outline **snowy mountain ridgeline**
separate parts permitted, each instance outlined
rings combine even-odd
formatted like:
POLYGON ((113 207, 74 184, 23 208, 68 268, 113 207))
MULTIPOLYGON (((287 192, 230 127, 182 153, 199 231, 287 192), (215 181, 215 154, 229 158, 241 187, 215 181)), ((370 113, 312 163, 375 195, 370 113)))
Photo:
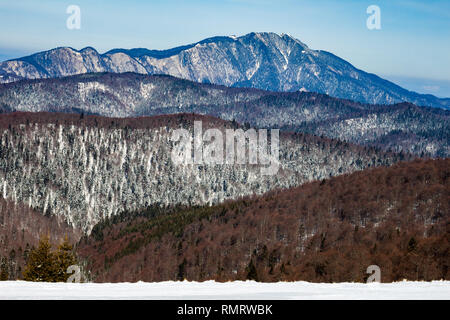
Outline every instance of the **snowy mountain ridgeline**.
POLYGON ((276 128, 325 136, 363 145, 380 147, 385 150, 402 151, 422 156, 445 157, 450 156, 450 111, 432 107, 420 107, 407 103, 391 105, 369 105, 310 92, 274 92, 248 88, 236 88, 207 84, 202 84, 169 76, 153 76, 130 73, 115 74, 111 73, 92 73, 55 79, 26 80, 0 85, 0 112, 25 111, 40 111, 95 114, 110 117, 130 117, 182 113, 206 114, 243 124, 248 123, 254 127, 276 128))
POLYGON ((438 107, 446 109, 450 109, 450 99, 440 99, 431 95, 424 95, 409 91, 377 76, 358 69, 342 59, 326 51, 310 49, 302 42, 288 35, 262 32, 257 34, 253 32, 240 37, 215 37, 206 39, 196 43, 167 50, 129 49, 114 49, 100 55, 92 46, 79 51, 68 47, 61 47, 29 56, 0 63, 0 82, 5 83, 25 79, 50 78, 93 72, 111 72, 115 73, 132 72, 147 74, 166 74, 198 82, 204 82, 235 87, 250 87, 274 91, 306 91, 324 93, 335 97, 373 104, 391 104, 401 102, 410 102, 417 105, 438 107))
POLYGON ((218 165, 174 165, 171 156, 174 143, 171 139, 173 129, 182 127, 192 128, 194 118, 201 120, 204 127, 235 128, 237 124, 211 117, 188 114, 134 118, 107 118, 96 116, 50 113, 13 113, 0 116, 0 189, 2 197, 16 203, 22 203, 49 216, 55 215, 64 218, 70 225, 87 232, 101 219, 123 211, 143 208, 156 203, 165 205, 184 204, 211 204, 252 194, 261 194, 270 190, 297 186, 307 181, 321 179, 379 165, 388 165, 410 157, 397 154, 380 152, 374 148, 362 147, 328 139, 301 134, 280 134, 280 166, 276 175, 262 175, 258 165, 240 164, 218 165))

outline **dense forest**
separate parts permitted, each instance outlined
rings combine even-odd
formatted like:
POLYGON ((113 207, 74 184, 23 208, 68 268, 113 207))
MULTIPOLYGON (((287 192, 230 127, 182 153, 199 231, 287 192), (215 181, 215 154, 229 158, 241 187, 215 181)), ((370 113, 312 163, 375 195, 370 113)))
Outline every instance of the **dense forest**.
POLYGON ((280 136, 280 169, 278 174, 263 181, 252 168, 234 166, 224 170, 219 167, 197 167, 175 168, 170 161, 170 131, 176 128, 191 128, 194 120, 203 120, 204 127, 239 128, 238 123, 207 116, 184 114, 134 118, 107 118, 95 115, 46 113, 12 113, 0 115, 0 193, 4 198, 0 204, 0 279, 20 279, 30 251, 42 236, 49 236, 54 247, 67 235, 73 245, 77 243, 83 231, 87 232, 76 246, 78 256, 90 280, 101 282, 111 281, 218 280, 254 279, 260 281, 301 280, 326 282, 365 281, 367 267, 373 263, 381 267, 383 281, 448 279, 449 252, 449 159, 411 161, 413 157, 406 153, 386 153, 373 146, 366 147, 309 134, 282 132, 280 136))
POLYGON ((133 118, 107 118, 98 116, 54 113, 13 113, 0 115, 0 192, 3 198, 24 203, 47 215, 57 215, 73 226, 87 232, 102 218, 114 215, 124 210, 137 210, 158 202, 166 205, 219 203, 224 200, 252 194, 262 194, 270 190, 297 186, 305 182, 351 172, 373 166, 388 165, 411 158, 406 154, 384 152, 372 147, 365 147, 310 135, 281 133, 279 147, 279 170, 272 175, 261 174, 262 165, 242 164, 197 164, 177 165, 171 160, 175 142, 171 138, 175 129, 182 127, 192 133, 194 120, 201 121, 204 130, 213 127, 225 132, 227 128, 236 129, 239 123, 201 115, 186 114, 133 118))
POLYGON ((234 120, 242 124, 247 123, 256 128, 278 128, 290 131, 308 133, 363 145, 376 146, 385 150, 402 151, 420 156, 445 157, 450 156, 450 110, 418 106, 410 103, 400 103, 389 105, 377 105, 365 104, 313 92, 275 92, 246 88, 230 88, 223 86, 197 83, 168 76, 151 76, 132 73, 113 74, 107 73, 92 73, 54 79, 26 80, 0 85, 0 113, 9 113, 15 111, 84 113, 100 115, 108 117, 131 117, 183 113, 206 114, 230 121, 234 120))
POLYGON ((167 207, 154 205, 144 210, 125 212, 97 224, 90 235, 81 239, 77 249, 79 256, 87 262, 93 280, 99 282, 184 280, 203 280, 214 279, 220 281, 251 279, 259 281, 286 281, 301 280, 319 282, 365 281, 368 276, 365 268, 376 263, 381 269, 381 281, 450 279, 449 267, 450 231, 450 159, 405 161, 390 167, 380 167, 313 182, 287 190, 273 191, 261 196, 250 196, 213 206, 177 206, 167 207))

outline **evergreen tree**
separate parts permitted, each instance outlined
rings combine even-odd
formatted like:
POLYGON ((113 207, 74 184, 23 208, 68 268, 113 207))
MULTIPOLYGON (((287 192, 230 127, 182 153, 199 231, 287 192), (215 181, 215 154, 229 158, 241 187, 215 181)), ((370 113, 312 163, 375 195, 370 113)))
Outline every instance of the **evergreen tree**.
POLYGON ((54 282, 56 277, 55 257, 51 250, 51 245, 48 237, 41 238, 39 243, 38 248, 33 248, 30 252, 28 259, 27 264, 23 273, 23 277, 25 281, 35 281, 54 282))
POLYGON ((178 266, 177 280, 182 281, 185 279, 186 268, 187 262, 186 258, 184 258, 182 263, 178 266))
POLYGON ((407 250, 409 253, 412 252, 416 251, 417 247, 417 242, 415 238, 413 237, 411 237, 408 243, 407 250))
POLYGON ((57 273, 55 281, 59 281, 66 282, 70 274, 66 273, 69 266, 77 264, 77 262, 73 252, 73 247, 68 241, 67 235, 63 242, 59 246, 57 251, 55 254, 55 261, 56 265, 55 268, 57 273))
POLYGON ((252 259, 251 259, 249 263, 249 264, 246 269, 247 275, 247 279, 249 280, 253 280, 258 281, 258 276, 257 271, 252 259))
POLYGON ((0 281, 5 281, 9 280, 8 264, 7 263, 6 259, 2 258, 1 260, 0 273, 0 281))

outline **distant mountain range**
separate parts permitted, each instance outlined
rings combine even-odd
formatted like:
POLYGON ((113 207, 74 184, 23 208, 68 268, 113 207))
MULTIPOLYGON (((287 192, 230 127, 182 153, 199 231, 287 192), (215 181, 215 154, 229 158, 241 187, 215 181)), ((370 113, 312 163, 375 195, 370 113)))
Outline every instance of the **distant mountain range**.
POLYGON ((391 82, 356 68, 344 60, 326 51, 310 49, 302 42, 286 34, 264 33, 250 33, 240 37, 215 37, 206 39, 199 42, 167 50, 129 49, 114 49, 100 55, 94 48, 88 47, 79 51, 68 47, 63 47, 37 53, 29 56, 0 63, 0 83, 6 83, 24 79, 51 78, 94 72, 111 72, 115 73, 132 72, 147 74, 166 74, 198 82, 218 84, 233 87, 249 87, 274 91, 306 91, 322 93, 335 97, 373 104, 391 104, 401 102, 410 102, 420 106, 430 106, 450 109, 450 98, 443 99, 409 91, 391 82))
POLYGON ((301 132, 338 139, 363 145, 380 147, 385 150, 402 151, 422 156, 445 157, 450 156, 450 111, 437 108, 419 107, 409 103, 405 103, 386 106, 364 104, 310 92, 274 92, 248 88, 230 88, 223 86, 198 83, 169 76, 153 76, 130 73, 115 74, 111 73, 95 74, 91 73, 55 79, 26 80, 0 85, 0 112, 27 111, 36 112, 40 111, 93 114, 110 117, 131 117, 181 113, 206 114, 230 121, 234 120, 242 124, 247 123, 254 127, 279 128, 288 131, 301 132))

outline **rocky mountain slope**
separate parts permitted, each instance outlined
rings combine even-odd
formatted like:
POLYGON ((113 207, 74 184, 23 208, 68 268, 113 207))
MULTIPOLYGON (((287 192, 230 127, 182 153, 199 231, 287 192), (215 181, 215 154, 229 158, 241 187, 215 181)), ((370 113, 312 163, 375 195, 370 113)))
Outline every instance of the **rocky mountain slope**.
POLYGON ((431 95, 424 95, 409 91, 377 76, 358 69, 342 59, 328 52, 308 48, 306 44, 288 35, 262 32, 249 34, 239 37, 212 37, 193 44, 162 51, 143 49, 117 49, 101 54, 89 46, 79 51, 68 47, 63 47, 37 53, 29 56, 0 63, 0 82, 5 83, 25 79, 50 78, 93 72, 135 72, 145 74, 166 74, 198 82, 204 82, 236 87, 250 87, 274 91, 306 91, 323 93, 336 97, 372 104, 390 104, 407 101, 418 105, 450 108, 450 99, 440 99, 431 95))
POLYGON ((252 194, 261 194, 270 190, 295 186, 311 180, 315 180, 366 168, 370 166, 389 165, 399 160, 406 159, 404 155, 384 153, 372 148, 366 148, 333 140, 301 134, 280 134, 279 169, 275 175, 262 175, 260 165, 247 164, 205 165, 190 164, 176 165, 170 156, 174 146, 171 136, 174 130, 181 127, 191 130, 194 119, 202 120, 204 129, 212 126, 222 131, 226 128, 236 128, 237 124, 210 117, 188 114, 134 118, 107 118, 95 116, 51 113, 14 113, 0 116, 0 191, 2 197, 15 202, 21 202, 47 215, 58 215, 71 225, 88 232, 101 219, 126 210, 134 210, 158 203, 165 205, 182 204, 211 204, 252 194))
POLYGON ((346 100, 333 98, 326 95, 302 92, 283 93, 243 88, 230 88, 222 86, 201 84, 168 76, 149 76, 132 73, 118 74, 87 74, 55 79, 27 80, 0 85, 0 112, 21 111, 35 111, 70 112, 119 117, 128 117, 189 112, 212 115, 227 120, 234 120, 243 124, 247 122, 253 127, 282 128, 290 131, 305 132, 344 140, 354 143, 379 147, 388 150, 403 151, 422 156, 445 157, 450 156, 450 111, 434 108, 419 107, 406 103, 387 106, 379 105, 368 105, 346 100))
POLYGON ((79 254, 89 261, 91 273, 97 282, 136 281, 193 280, 202 281, 211 279, 222 281, 251 279, 261 281, 365 282, 368 276, 366 268, 374 264, 381 268, 381 282, 408 280, 450 280, 449 258, 450 242, 450 158, 396 164, 392 166, 369 169, 321 181, 307 183, 299 187, 225 203, 211 207, 179 207, 163 209, 152 207, 136 212, 125 212, 96 225, 91 235, 82 239, 78 247, 79 254))

